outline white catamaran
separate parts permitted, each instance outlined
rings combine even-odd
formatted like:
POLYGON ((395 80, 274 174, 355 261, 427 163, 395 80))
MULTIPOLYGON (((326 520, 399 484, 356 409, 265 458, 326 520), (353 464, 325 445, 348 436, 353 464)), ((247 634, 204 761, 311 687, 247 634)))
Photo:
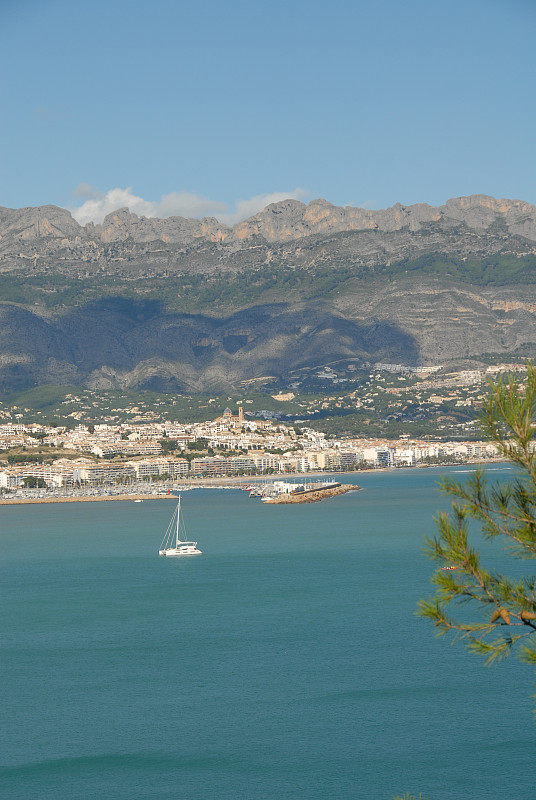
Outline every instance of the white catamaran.
POLYGON ((180 538, 180 531, 184 529, 180 511, 181 503, 181 497, 179 496, 178 503, 167 529, 159 551, 159 556, 188 556, 201 554, 203 552, 197 548, 197 542, 189 541, 182 541, 180 538))

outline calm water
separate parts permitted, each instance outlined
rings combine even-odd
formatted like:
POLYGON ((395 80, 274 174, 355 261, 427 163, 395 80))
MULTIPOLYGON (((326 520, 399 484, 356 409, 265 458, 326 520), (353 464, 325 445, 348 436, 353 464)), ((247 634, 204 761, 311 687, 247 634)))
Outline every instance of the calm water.
POLYGON ((157 549, 173 509, 169 501, 1 507, 3 626, 2 676, 4 797, 28 800, 183 798, 193 800, 364 798, 378 800, 409 791, 438 800, 508 798, 534 800, 536 733, 532 711, 533 672, 513 659, 489 670, 461 647, 434 638, 431 626, 413 615, 417 599, 429 593, 430 562, 420 554, 424 535, 433 532, 432 515, 447 502, 434 489, 439 470, 411 470, 358 476, 365 490, 312 506, 264 506, 239 491, 193 491, 183 495, 188 535, 199 540, 204 556, 180 560, 158 558, 157 549))

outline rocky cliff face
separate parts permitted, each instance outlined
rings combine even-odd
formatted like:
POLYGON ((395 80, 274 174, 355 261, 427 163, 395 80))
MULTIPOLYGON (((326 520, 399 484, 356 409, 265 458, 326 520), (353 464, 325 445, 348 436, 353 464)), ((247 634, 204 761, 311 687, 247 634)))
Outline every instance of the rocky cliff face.
POLYGON ((160 304, 136 300, 106 299, 54 316, 46 316, 15 304, 0 303, 0 393, 4 393, 43 383, 82 385, 97 389, 152 387, 159 390, 199 392, 236 389, 246 381, 281 380, 288 382, 304 370, 348 362, 359 363, 449 364, 454 361, 477 358, 480 353, 536 354, 536 286, 522 288, 523 299, 510 287, 476 289, 452 285, 431 279, 416 281, 401 277, 393 282, 364 283, 327 301, 285 302, 254 306, 225 317, 213 317, 208 308, 206 314, 167 314, 160 304))
POLYGON ((105 218, 101 225, 79 226, 68 211, 52 206, 14 210, 0 208, 0 277, 12 286, 54 279, 69 287, 71 279, 95 277, 103 287, 102 296, 85 305, 79 301, 44 308, 29 301, 0 302, 0 390, 4 393, 38 383, 81 384, 95 388, 138 387, 199 391, 236 388, 240 383, 272 376, 286 381, 298 370, 351 358, 358 362, 391 361, 409 364, 444 363, 488 353, 536 353, 536 286, 529 273, 536 263, 536 208, 520 201, 478 196, 450 200, 438 208, 422 204, 379 211, 336 207, 321 199, 306 205, 292 199, 271 205, 259 214, 230 228, 213 219, 148 219, 121 209, 105 218), (180 276, 192 276, 217 287, 232 286, 225 310, 208 298, 197 314, 174 313, 155 298, 154 281, 159 280, 183 293, 190 290, 180 276), (441 254, 463 264, 476 263, 482 265, 480 284, 448 274, 436 278, 418 267, 441 254), (529 281, 494 286, 486 277, 488 265, 499 257, 511 264, 525 263, 529 281), (244 284, 254 285, 273 271, 275 284, 260 300, 232 300, 244 284), (300 276, 307 276, 309 289, 300 290, 300 276), (290 291, 285 275, 297 276, 290 291))
MULTIPOLYGON (((25 268, 31 264, 38 268, 58 268, 63 265, 105 268, 110 259, 123 260, 151 257, 155 267, 165 262, 181 268, 184 254, 192 250, 211 250, 211 245, 223 245, 220 257, 231 259, 235 253, 261 243, 268 251, 276 244, 299 248, 299 240, 347 232, 361 233, 374 232, 372 250, 379 254, 395 240, 392 235, 404 231, 407 239, 440 238, 445 252, 455 249, 457 237, 470 235, 474 239, 475 249, 487 247, 485 240, 499 239, 502 247, 508 244, 516 251, 520 248, 519 237, 531 248, 536 239, 536 207, 517 200, 502 200, 480 195, 450 200, 440 208, 419 204, 407 207, 397 204, 390 209, 374 211, 350 207, 337 207, 321 199, 307 204, 294 200, 288 200, 270 205, 258 214, 230 228, 213 218, 189 219, 178 217, 159 219, 140 217, 123 208, 107 216, 101 225, 80 226, 65 209, 49 206, 14 210, 0 207, 0 271, 25 268)), ((402 247, 398 253, 395 246, 393 257, 406 257, 402 247)))

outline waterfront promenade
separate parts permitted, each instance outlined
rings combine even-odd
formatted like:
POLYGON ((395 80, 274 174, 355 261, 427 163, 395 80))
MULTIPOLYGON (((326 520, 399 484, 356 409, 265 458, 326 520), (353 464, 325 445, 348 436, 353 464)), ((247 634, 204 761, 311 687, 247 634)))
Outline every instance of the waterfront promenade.
MULTIPOLYGON (((156 484, 139 483, 129 486, 111 486, 78 488, 44 489, 21 489, 0 495, 0 505, 79 502, 125 501, 167 499, 172 499, 177 492, 183 492, 195 489, 244 489, 251 485, 265 485, 275 480, 298 478, 309 479, 316 477, 325 478, 329 475, 357 475, 366 472, 379 472, 396 471, 396 468, 378 467, 373 469, 338 472, 310 471, 306 473, 289 473, 267 476, 242 476, 190 478, 186 481, 168 481, 156 484)), ((440 466, 489 466, 504 462, 500 457, 483 461, 475 459, 461 463, 444 464, 440 466)), ((428 469, 428 465, 420 464, 406 469, 428 469)))

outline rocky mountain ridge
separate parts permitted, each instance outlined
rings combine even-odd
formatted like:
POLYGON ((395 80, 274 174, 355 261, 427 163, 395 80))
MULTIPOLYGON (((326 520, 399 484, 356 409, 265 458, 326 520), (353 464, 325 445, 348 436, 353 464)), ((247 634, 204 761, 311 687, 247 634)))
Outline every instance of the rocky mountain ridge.
POLYGON ((324 200, 315 200, 307 205, 294 199, 268 205, 263 211, 231 228, 213 218, 193 219, 174 217, 163 219, 140 217, 124 208, 109 214, 101 224, 79 225, 68 211, 55 206, 17 209, 0 208, 0 272, 17 269, 85 266, 108 271, 107 266, 126 260, 150 259, 157 272, 165 262, 168 269, 188 269, 184 259, 197 252, 223 266, 240 252, 263 247, 267 258, 275 246, 300 253, 300 241, 313 237, 313 243, 336 234, 354 235, 354 251, 362 251, 365 258, 381 257, 386 249, 392 252, 391 258, 407 258, 404 241, 422 245, 420 250, 429 251, 429 245, 448 251, 457 250, 455 238, 470 239, 474 249, 495 250, 508 248, 513 252, 533 251, 536 240, 536 207, 519 200, 501 200, 481 195, 450 199, 441 207, 418 204, 406 207, 398 204, 387 210, 374 211, 351 207, 336 207, 324 200))
POLYGON ((320 199, 306 205, 293 199, 273 204, 253 217, 230 228, 211 218, 199 220, 144 218, 121 209, 105 218, 102 224, 80 226, 66 210, 51 206, 16 210, 0 209, 0 393, 43 383, 75 384, 98 389, 143 387, 192 392, 231 390, 251 381, 260 386, 268 379, 287 386, 302 371, 351 360, 355 365, 386 361, 411 365, 446 364, 490 354, 536 355, 536 207, 523 202, 478 196, 454 199, 437 208, 422 204, 379 211, 336 207, 320 199))

